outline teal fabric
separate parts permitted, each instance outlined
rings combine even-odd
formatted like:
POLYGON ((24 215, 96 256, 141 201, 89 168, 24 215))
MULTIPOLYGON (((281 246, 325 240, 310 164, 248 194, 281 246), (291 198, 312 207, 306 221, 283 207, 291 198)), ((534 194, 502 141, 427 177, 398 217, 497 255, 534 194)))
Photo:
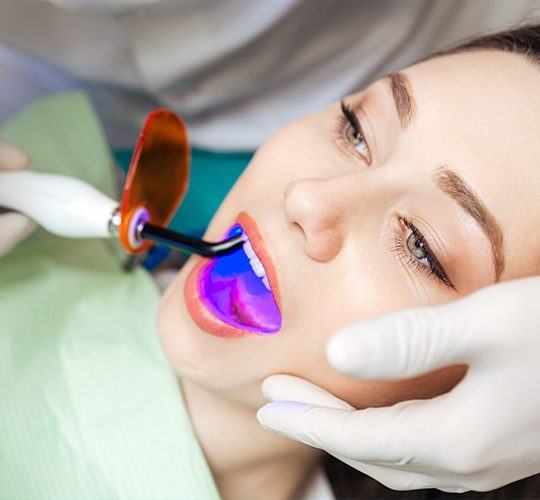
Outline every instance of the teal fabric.
MULTIPOLYGON (((40 230, 0 261, 0 499, 52 499, 79 500, 156 499, 214 500, 220 497, 191 426, 181 395, 178 382, 163 356, 155 329, 155 316, 159 301, 159 295, 150 276, 142 268, 128 274, 121 270, 121 253, 117 245, 108 240, 74 240, 55 237, 40 230)), ((6 124, 1 132, 4 137, 30 153, 32 169, 80 177, 110 195, 114 195, 113 161, 94 113, 87 99, 82 94, 70 93, 55 96, 36 103, 6 124)))
MULTIPOLYGON (((197 148, 192 148, 191 174, 189 190, 181 206, 169 226, 175 230, 194 235, 202 235, 219 206, 236 181, 248 164, 253 156, 252 152, 215 152, 197 148)), ((127 171, 131 157, 132 150, 127 149, 114 152, 116 158, 123 170, 127 171)))

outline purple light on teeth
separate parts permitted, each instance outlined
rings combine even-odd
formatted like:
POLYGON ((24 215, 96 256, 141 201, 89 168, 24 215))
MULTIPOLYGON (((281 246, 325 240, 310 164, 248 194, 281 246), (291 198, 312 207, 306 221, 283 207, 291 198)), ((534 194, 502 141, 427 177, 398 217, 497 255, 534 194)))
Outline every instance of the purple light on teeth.
MULTIPOLYGON (((202 270, 199 280, 199 290, 201 298, 208 309, 218 318, 231 326, 261 334, 270 334, 278 332, 281 327, 281 315, 272 293, 264 283, 264 276, 257 276, 244 249, 240 248, 230 253, 214 259, 202 270)), ((225 237, 228 238, 242 233, 242 227, 237 224, 230 228, 225 237)), ((258 263, 254 261, 254 265, 258 268, 258 263)))

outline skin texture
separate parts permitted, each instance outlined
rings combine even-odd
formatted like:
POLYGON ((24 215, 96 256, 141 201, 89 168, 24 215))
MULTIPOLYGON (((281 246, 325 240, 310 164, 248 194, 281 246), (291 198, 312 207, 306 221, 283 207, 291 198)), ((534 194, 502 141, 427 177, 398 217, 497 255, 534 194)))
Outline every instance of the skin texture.
MULTIPOLYGON (((249 457, 287 457, 308 452, 276 436, 264 435, 253 423, 256 409, 264 403, 259 384, 271 373, 288 373, 306 378, 359 408, 392 404, 401 400, 430 397, 450 390, 464 374, 465 367, 451 367, 421 378, 393 383, 352 381, 331 370, 325 358, 325 343, 334 329, 353 321, 411 306, 444 303, 496 281, 491 244, 477 222, 454 199, 435 185, 434 176, 440 168, 450 168, 468 184, 495 218, 502 231, 505 265, 499 279, 508 280, 540 272, 539 189, 540 125, 537 118, 540 107, 540 72, 525 57, 496 51, 477 51, 432 59, 403 70, 413 95, 413 116, 403 122, 398 116, 387 77, 378 81, 364 91, 344 99, 358 115, 370 152, 367 162, 347 140, 347 125, 337 104, 282 128, 261 147, 218 211, 205 237, 217 240, 243 210, 255 220, 277 270, 284 326, 278 335, 220 338, 198 329, 186 310, 183 294, 186 277, 200 258, 192 257, 169 288, 159 310, 158 327, 165 354, 183 382, 186 398, 199 437, 222 490, 226 496, 231 463, 244 468, 249 457), (424 236, 454 285, 453 289, 427 273, 427 266, 408 266, 412 255, 397 250, 396 233, 402 242, 412 233, 399 217, 411 219, 424 236), (232 444, 209 428, 228 430, 234 415, 244 415, 242 433, 232 432, 228 438, 237 444, 250 437, 258 445, 234 456, 222 452, 232 444), (221 423, 219 415, 225 406, 230 411, 221 423), (266 452, 259 451, 264 441, 266 452)), ((301 455, 307 468, 316 455, 301 455)))

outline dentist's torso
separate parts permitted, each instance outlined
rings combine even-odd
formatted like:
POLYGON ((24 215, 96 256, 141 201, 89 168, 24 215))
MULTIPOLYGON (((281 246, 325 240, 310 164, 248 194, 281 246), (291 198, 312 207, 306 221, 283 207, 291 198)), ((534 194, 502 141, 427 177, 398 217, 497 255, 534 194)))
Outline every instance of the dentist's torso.
POLYGON ((81 80, 100 110, 111 140, 118 146, 131 143, 147 111, 156 106, 169 106, 186 118, 194 144, 211 149, 253 149, 278 127, 299 116, 315 111, 344 95, 361 88, 382 74, 406 65, 425 54, 469 35, 522 21, 538 4, 538 0, 471 0, 456 2, 432 2, 428 0, 401 2, 378 1, 328 2, 293 0, 162 1, 158 0, 45 0, 41 1, 9 1, 0 3, 0 42, 18 52, 0 53, 0 121, 22 103, 46 92, 80 85, 81 80))

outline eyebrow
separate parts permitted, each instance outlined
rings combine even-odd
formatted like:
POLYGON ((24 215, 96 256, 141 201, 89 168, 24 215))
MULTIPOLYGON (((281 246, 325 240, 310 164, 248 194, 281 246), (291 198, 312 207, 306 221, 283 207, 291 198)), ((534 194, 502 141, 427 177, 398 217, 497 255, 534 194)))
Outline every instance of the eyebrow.
POLYGON ((440 189, 460 205, 465 211, 470 216, 476 221, 490 242, 492 253, 492 257, 495 273, 495 281, 498 281, 504 269, 505 265, 503 238, 503 234, 500 226, 492 214, 485 205, 462 178, 455 172, 445 167, 441 167, 434 173, 434 182, 440 189))
POLYGON ((397 112, 402 128, 404 128, 414 119, 416 107, 416 103, 412 94, 410 82, 408 78, 404 73, 396 72, 385 76, 388 80, 397 112))

